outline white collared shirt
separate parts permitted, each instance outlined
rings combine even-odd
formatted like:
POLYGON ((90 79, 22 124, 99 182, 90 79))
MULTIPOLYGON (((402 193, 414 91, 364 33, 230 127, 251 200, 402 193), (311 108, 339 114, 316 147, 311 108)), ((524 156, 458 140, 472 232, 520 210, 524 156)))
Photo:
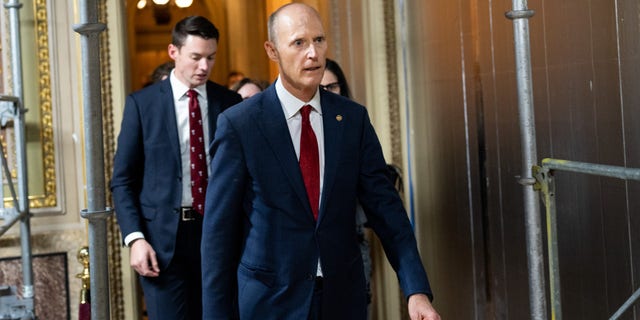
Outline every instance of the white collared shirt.
MULTIPOLYGON (((319 199, 322 199, 322 194, 324 175, 324 165, 325 161, 324 148, 324 139, 322 115, 322 109, 320 103, 320 95, 318 90, 310 101, 306 102, 300 100, 287 91, 282 84, 279 77, 275 84, 276 93, 280 101, 285 115, 291 138, 298 160, 300 156, 300 141, 302 117, 299 110, 305 105, 311 105, 313 109, 309 116, 312 127, 317 139, 319 156, 320 190, 320 195, 319 199)), ((319 202, 318 209, 320 204, 319 202)))
MULTIPOLYGON (((324 136, 322 116, 322 110, 320 102, 320 94, 318 89, 312 99, 307 102, 301 101, 286 90, 278 77, 275 84, 276 94, 282 106, 285 115, 291 138, 298 160, 300 156, 300 141, 302 117, 300 111, 303 106, 308 105, 312 106, 313 110, 310 114, 310 122, 317 139, 319 156, 320 189, 319 200, 321 202, 323 190, 325 156, 324 151, 324 136)), ((322 271, 319 257, 316 276, 322 276, 322 271)), ((318 202, 318 211, 321 204, 318 202)))
MULTIPOLYGON (((186 207, 192 206, 193 199, 191 192, 190 153, 189 130, 189 98, 187 93, 190 88, 178 80, 173 69, 170 75, 170 79, 173 95, 180 148, 180 155, 182 167, 182 199, 181 206, 186 207)), ((198 100, 202 117, 204 142, 208 172, 210 172, 210 157, 208 148, 210 139, 209 134, 209 127, 208 116, 206 84, 193 88, 198 94, 198 100)))
MULTIPOLYGON (((192 206, 193 198, 191 192, 190 157, 189 126, 189 97, 186 95, 189 88, 176 78, 175 69, 170 72, 169 80, 171 84, 176 117, 176 122, 180 147, 180 153, 182 177, 182 189, 181 206, 192 206)), ((203 121, 203 133, 205 141, 205 149, 208 171, 210 172, 209 138, 209 127, 208 116, 206 84, 193 88, 198 94, 198 100, 201 112, 201 116, 203 121)), ((130 246, 134 240, 144 238, 144 234, 140 231, 136 231, 129 234, 125 237, 124 242, 126 246, 130 246)))

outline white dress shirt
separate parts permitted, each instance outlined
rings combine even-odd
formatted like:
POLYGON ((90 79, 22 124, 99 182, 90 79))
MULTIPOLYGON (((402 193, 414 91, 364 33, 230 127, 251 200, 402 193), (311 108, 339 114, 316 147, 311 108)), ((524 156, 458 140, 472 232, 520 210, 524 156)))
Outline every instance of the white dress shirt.
MULTIPOLYGON (((189 128, 189 98, 187 93, 190 88, 177 79, 175 75, 175 70, 172 70, 169 77, 172 89, 178 135, 180 147, 180 155, 182 171, 182 189, 181 206, 186 207, 192 206, 193 198, 191 192, 190 153, 189 128)), ((210 139, 209 134, 208 109, 208 102, 207 98, 206 83, 192 89, 198 93, 198 98, 203 124, 203 132, 205 143, 206 163, 210 166, 210 157, 208 148, 210 139)), ((144 238, 143 232, 133 232, 125 237, 124 242, 128 247, 133 240, 144 238)), ((209 173, 211 168, 208 168, 209 173)))
MULTIPOLYGON (((182 199, 181 206, 186 207, 192 206, 193 199, 191 192, 190 148, 189 133, 189 98, 187 93, 190 88, 185 85, 177 79, 172 71, 170 77, 176 117, 176 123, 178 131, 182 169, 182 199)), ((209 141, 209 127, 208 116, 206 84, 193 88, 198 94, 198 98, 202 119, 206 158, 206 163, 210 166, 210 156, 208 151, 209 141)), ((209 172, 211 168, 207 168, 209 172)))
MULTIPOLYGON (((304 105, 310 105, 313 109, 310 114, 310 122, 317 140, 319 157, 320 189, 319 202, 321 202, 323 190, 325 156, 324 151, 324 139, 322 115, 322 109, 320 103, 319 88, 313 97, 310 101, 305 102, 297 98, 287 91, 282 84, 279 77, 275 84, 276 94, 282 106, 285 115, 291 138, 298 160, 300 156, 300 140, 302 121, 300 110, 304 105)), ((320 261, 318 262, 317 276, 322 276, 320 261)), ((321 203, 318 203, 318 209, 321 203)))

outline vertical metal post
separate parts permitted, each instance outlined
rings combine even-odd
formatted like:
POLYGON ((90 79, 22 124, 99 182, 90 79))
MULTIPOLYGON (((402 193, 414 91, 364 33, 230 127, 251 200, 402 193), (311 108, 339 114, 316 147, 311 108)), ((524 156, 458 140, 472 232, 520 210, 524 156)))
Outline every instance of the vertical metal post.
MULTIPOLYGON (((9 20, 11 43, 11 57, 13 84, 13 95, 19 99, 19 109, 18 113, 14 119, 14 125, 16 145, 16 151, 18 183, 18 212, 24 214, 21 220, 20 226, 21 240, 21 252, 23 276, 23 292, 22 297, 25 299, 34 299, 33 277, 31 247, 31 240, 30 219, 27 180, 27 171, 25 147, 25 128, 23 106, 24 97, 23 96, 22 61, 19 10, 23 5, 17 0, 10 0, 4 4, 4 7, 9 10, 9 20)), ((34 313, 34 310, 28 310, 32 317, 34 313)))
MULTIPOLYGON (((562 320, 562 311, 560 279, 558 245, 557 222, 557 216, 555 188, 555 181, 553 171, 546 167, 534 166, 534 174, 537 180, 536 189, 541 192, 545 206, 547 226, 547 237, 549 281, 550 300, 551 308, 551 320, 562 320)), ((544 164, 547 159, 542 161, 544 164)))
POLYGON ((91 304, 91 320, 109 320, 109 295, 107 241, 107 233, 106 220, 110 213, 110 209, 106 207, 105 177, 104 170, 101 79, 100 58, 100 33, 106 29, 106 25, 98 22, 98 0, 79 0, 80 23, 75 25, 72 29, 81 35, 81 50, 82 58, 84 127, 85 151, 85 164, 87 175, 87 190, 88 208, 81 213, 82 217, 89 220, 89 232, 91 304))
POLYGON ((548 191, 545 195, 545 199, 547 224, 547 242, 549 261, 549 271, 551 310, 551 320, 562 320, 562 311, 560 279, 559 264, 558 240, 557 225, 557 214, 555 192, 555 180, 551 171, 547 175, 548 185, 548 191))
MULTIPOLYGON (((546 158, 542 160, 542 167, 534 166, 534 172, 537 180, 536 189, 541 191, 544 195, 547 213, 547 223, 549 259, 550 288, 552 309, 551 314, 552 319, 557 320, 561 320, 561 306, 560 279, 557 244, 557 225, 556 221, 557 213, 555 199, 555 185, 553 175, 553 170, 559 170, 627 180, 633 180, 640 181, 640 169, 589 163, 566 160, 546 158)), ((638 289, 616 312, 609 320, 617 319, 640 298, 640 289, 638 289)))
POLYGON ((513 0, 513 10, 506 13, 506 17, 513 20, 514 28, 516 75, 517 79, 519 114, 521 132, 522 156, 522 173, 519 181, 523 186, 525 212, 526 236, 529 278, 529 286, 531 319, 546 319, 546 306, 543 264, 543 252, 538 198, 533 186, 535 182, 531 170, 537 162, 537 156, 535 130, 535 123, 533 109, 533 100, 531 75, 530 48, 528 19, 534 15, 533 11, 527 9, 527 0, 513 0))

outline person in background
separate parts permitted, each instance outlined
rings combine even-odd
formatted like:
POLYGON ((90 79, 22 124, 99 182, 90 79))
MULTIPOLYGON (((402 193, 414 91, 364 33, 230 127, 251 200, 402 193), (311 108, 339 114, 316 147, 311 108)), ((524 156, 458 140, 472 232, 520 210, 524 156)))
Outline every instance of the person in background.
POLYGON ((221 113, 218 118, 216 135, 212 145, 211 178, 208 185, 202 237, 203 319, 351 319, 362 320, 366 318, 366 287, 362 258, 356 236, 355 216, 357 200, 362 204, 370 226, 380 238, 389 261, 396 271, 402 289, 408 301, 408 313, 412 319, 440 320, 430 301, 431 288, 418 251, 412 228, 398 193, 386 175, 386 167, 381 147, 364 107, 348 99, 319 89, 325 67, 326 37, 318 11, 305 4, 294 2, 280 7, 268 18, 268 40, 264 46, 269 58, 278 63, 279 75, 274 84, 261 93, 221 113))
POLYGON ((231 89, 235 84, 244 78, 245 78, 245 76, 243 72, 235 70, 229 72, 228 76, 227 87, 227 88, 231 89))
POLYGON ((208 142, 214 138, 218 113, 243 100, 238 94, 208 80, 213 67, 218 46, 219 31, 209 20, 200 16, 190 16, 178 22, 172 31, 172 42, 168 46, 168 53, 175 65, 168 78, 127 96, 115 156, 111 186, 117 219, 125 245, 130 248, 130 264, 140 276, 148 315, 150 320, 175 319, 200 319, 202 313, 200 247, 205 188, 208 176, 207 161, 211 156, 208 151, 208 142))
POLYGON ((332 92, 350 99, 351 95, 349 87, 345 76, 341 68, 337 62, 328 58, 326 59, 325 70, 320 85, 322 89, 332 92))
POLYGON ((151 76, 151 81, 152 83, 156 83, 165 79, 170 75, 171 71, 175 66, 175 62, 174 61, 170 61, 160 65, 154 69, 154 70, 151 76))
MULTIPOLYGON (((358 203, 356 210, 356 230, 363 262, 366 282, 367 300, 367 305, 370 306, 372 297, 371 285, 372 265, 372 261, 370 253, 370 246, 365 234, 365 225, 367 221, 366 217, 361 205, 358 203)), ((320 84, 320 88, 347 98, 350 98, 350 92, 347 80, 341 68, 337 62, 328 58, 326 60, 324 73, 320 84)))
POLYGON ((163 63, 159 65, 155 68, 150 76, 150 80, 143 85, 143 87, 146 87, 158 82, 167 78, 171 71, 174 67, 174 63, 175 62, 171 61, 169 62, 163 63))
POLYGON ((239 81, 231 87, 231 90, 236 92, 241 95, 242 99, 247 99, 258 93, 262 92, 265 88, 260 83, 249 78, 244 78, 239 81))

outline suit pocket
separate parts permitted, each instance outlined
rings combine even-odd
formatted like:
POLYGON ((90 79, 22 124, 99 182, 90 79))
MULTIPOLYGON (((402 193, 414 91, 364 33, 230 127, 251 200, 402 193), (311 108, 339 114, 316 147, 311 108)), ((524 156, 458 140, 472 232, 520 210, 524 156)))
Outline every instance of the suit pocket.
POLYGON ((145 220, 150 221, 154 220, 157 214, 157 209, 153 207, 145 206, 141 206, 141 209, 142 215, 145 220))
POLYGON ((259 281, 269 288, 273 287, 275 283, 276 276, 275 272, 261 268, 247 265, 241 262, 238 268, 238 273, 239 279, 245 278, 243 279, 246 281, 256 280, 259 281))

